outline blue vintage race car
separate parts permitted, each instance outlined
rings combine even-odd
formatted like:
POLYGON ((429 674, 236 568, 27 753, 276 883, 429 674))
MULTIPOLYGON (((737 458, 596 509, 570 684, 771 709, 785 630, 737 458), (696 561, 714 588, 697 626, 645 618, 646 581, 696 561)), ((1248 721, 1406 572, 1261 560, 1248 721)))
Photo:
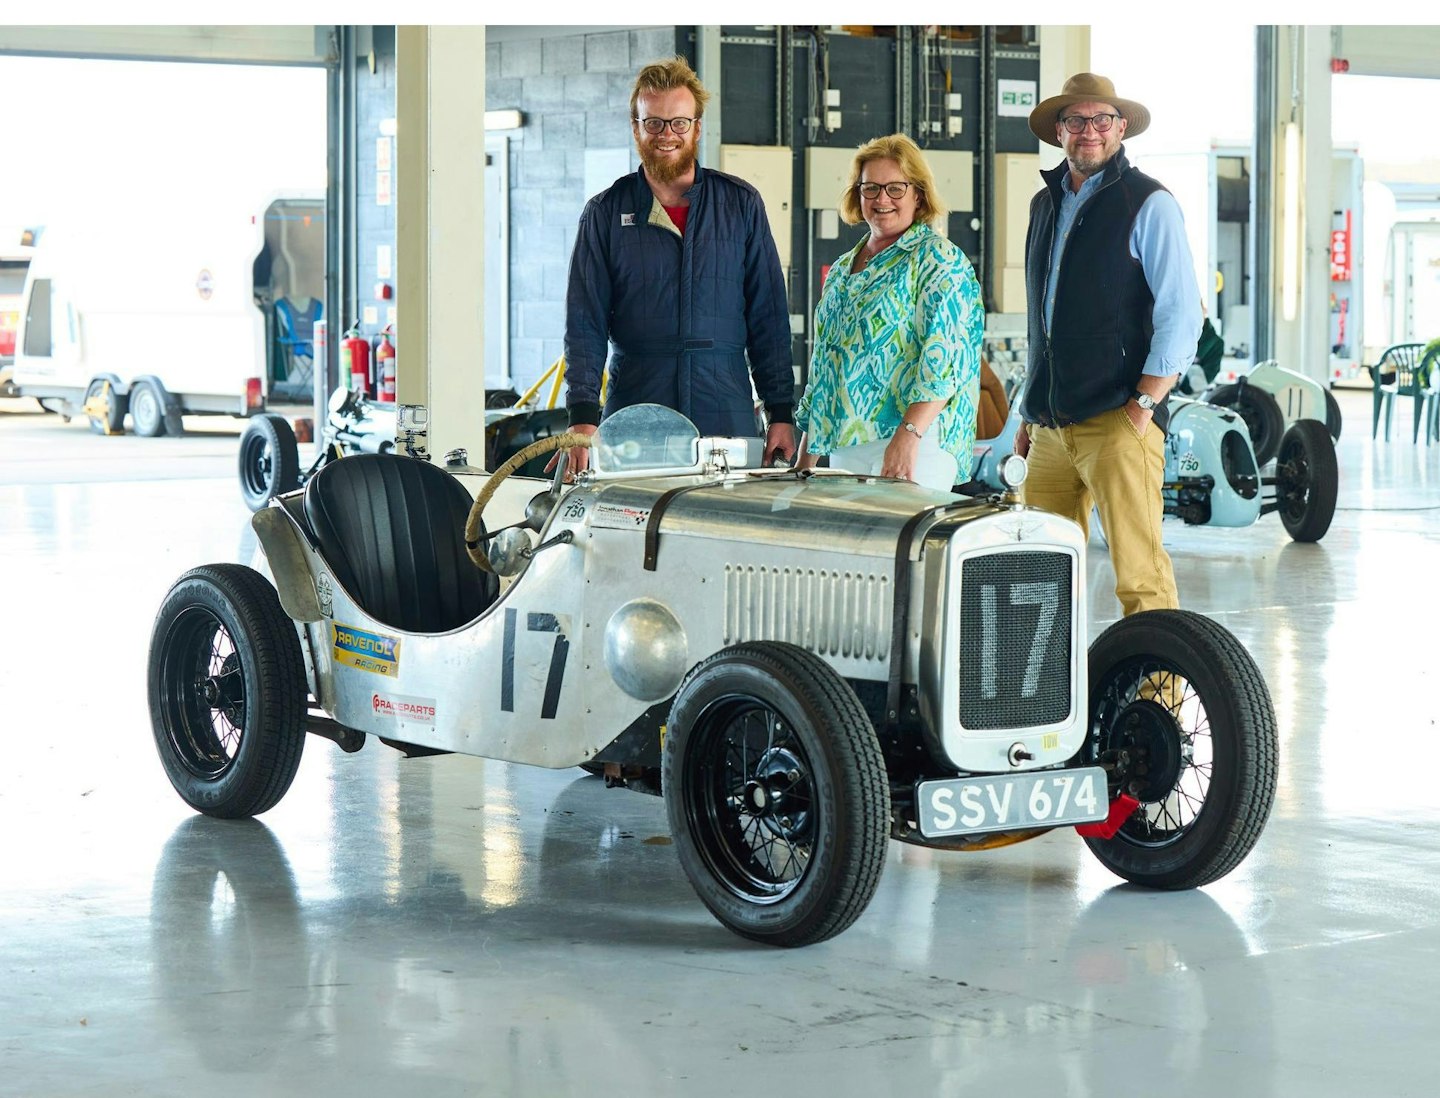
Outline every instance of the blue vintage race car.
MULTIPOLYGON (((1289 535, 1297 541, 1318 541, 1328 530, 1335 510, 1338 488, 1338 469, 1333 440, 1325 422, 1311 418, 1295 418, 1278 438, 1273 472, 1263 476, 1246 422, 1239 411, 1176 395, 1171 398, 1171 416, 1167 440, 1164 494, 1166 516, 1176 516, 1187 524, 1244 528, 1270 512, 1278 513, 1289 535)), ((1012 451, 1021 418, 1013 403, 1003 432, 995 438, 976 441, 971 489, 1001 491, 1000 465, 1012 451)))

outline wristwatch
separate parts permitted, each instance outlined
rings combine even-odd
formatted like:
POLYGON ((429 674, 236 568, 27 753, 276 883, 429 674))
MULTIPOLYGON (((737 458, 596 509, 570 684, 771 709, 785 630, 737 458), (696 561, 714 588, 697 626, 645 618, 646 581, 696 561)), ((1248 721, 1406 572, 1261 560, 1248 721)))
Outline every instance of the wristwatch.
POLYGON ((918 438, 923 438, 923 434, 920 430, 916 428, 914 424, 908 421, 902 421, 902 428, 918 438))
POLYGON ((1131 396, 1142 410, 1153 411, 1157 404, 1156 400, 1148 394, 1137 390, 1131 396))

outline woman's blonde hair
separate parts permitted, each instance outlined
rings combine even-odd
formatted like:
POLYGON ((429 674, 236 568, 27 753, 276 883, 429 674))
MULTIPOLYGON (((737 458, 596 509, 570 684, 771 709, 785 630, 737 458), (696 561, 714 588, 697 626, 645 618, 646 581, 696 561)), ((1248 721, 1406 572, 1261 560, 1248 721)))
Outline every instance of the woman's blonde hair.
POLYGON ((838 210, 841 218, 848 224, 859 224, 863 219, 857 186, 866 163, 880 159, 892 159, 898 162, 903 173, 918 192, 917 221, 939 222, 949 210, 937 192, 933 175, 920 149, 913 140, 904 134, 897 133, 871 140, 858 149, 852 162, 847 185, 839 200, 838 210))
POLYGON ((663 92, 682 88, 689 89, 695 100, 695 116, 698 121, 703 115, 705 106, 710 96, 694 71, 683 57, 677 55, 670 58, 647 65, 640 70, 630 97, 630 113, 633 121, 636 116, 638 99, 642 94, 663 92))

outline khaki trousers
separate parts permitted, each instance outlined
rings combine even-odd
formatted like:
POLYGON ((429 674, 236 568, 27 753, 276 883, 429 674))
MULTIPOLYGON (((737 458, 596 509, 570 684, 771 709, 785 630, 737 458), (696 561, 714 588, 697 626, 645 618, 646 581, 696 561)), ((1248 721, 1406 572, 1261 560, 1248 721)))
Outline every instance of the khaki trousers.
POLYGON ((1088 533, 1091 504, 1097 508, 1116 576, 1116 594, 1125 615, 1152 609, 1179 607, 1172 563, 1162 544, 1161 525, 1163 516, 1164 432, 1151 422, 1141 438, 1123 407, 1107 411, 1076 425, 1054 428, 1029 425, 1031 444, 1023 496, 1026 503, 1073 519, 1088 533))

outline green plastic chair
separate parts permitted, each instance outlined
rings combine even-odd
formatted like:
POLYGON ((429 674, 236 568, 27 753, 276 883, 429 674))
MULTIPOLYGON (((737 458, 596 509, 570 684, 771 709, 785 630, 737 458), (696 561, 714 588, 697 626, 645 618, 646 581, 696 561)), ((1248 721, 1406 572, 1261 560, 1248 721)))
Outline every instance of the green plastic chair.
POLYGON ((1417 380, 1422 389, 1427 446, 1432 441, 1440 442, 1440 338, 1426 344, 1417 372, 1417 380))
POLYGON ((1385 441, 1390 441, 1395 399, 1401 396, 1411 396, 1414 402, 1414 441, 1417 442, 1426 404, 1426 386, 1421 382, 1419 369, 1426 343, 1414 342, 1393 345, 1385 350, 1379 361, 1370 367, 1374 383, 1372 430, 1372 440, 1378 436, 1380 419, 1383 409, 1385 425, 1385 441))

